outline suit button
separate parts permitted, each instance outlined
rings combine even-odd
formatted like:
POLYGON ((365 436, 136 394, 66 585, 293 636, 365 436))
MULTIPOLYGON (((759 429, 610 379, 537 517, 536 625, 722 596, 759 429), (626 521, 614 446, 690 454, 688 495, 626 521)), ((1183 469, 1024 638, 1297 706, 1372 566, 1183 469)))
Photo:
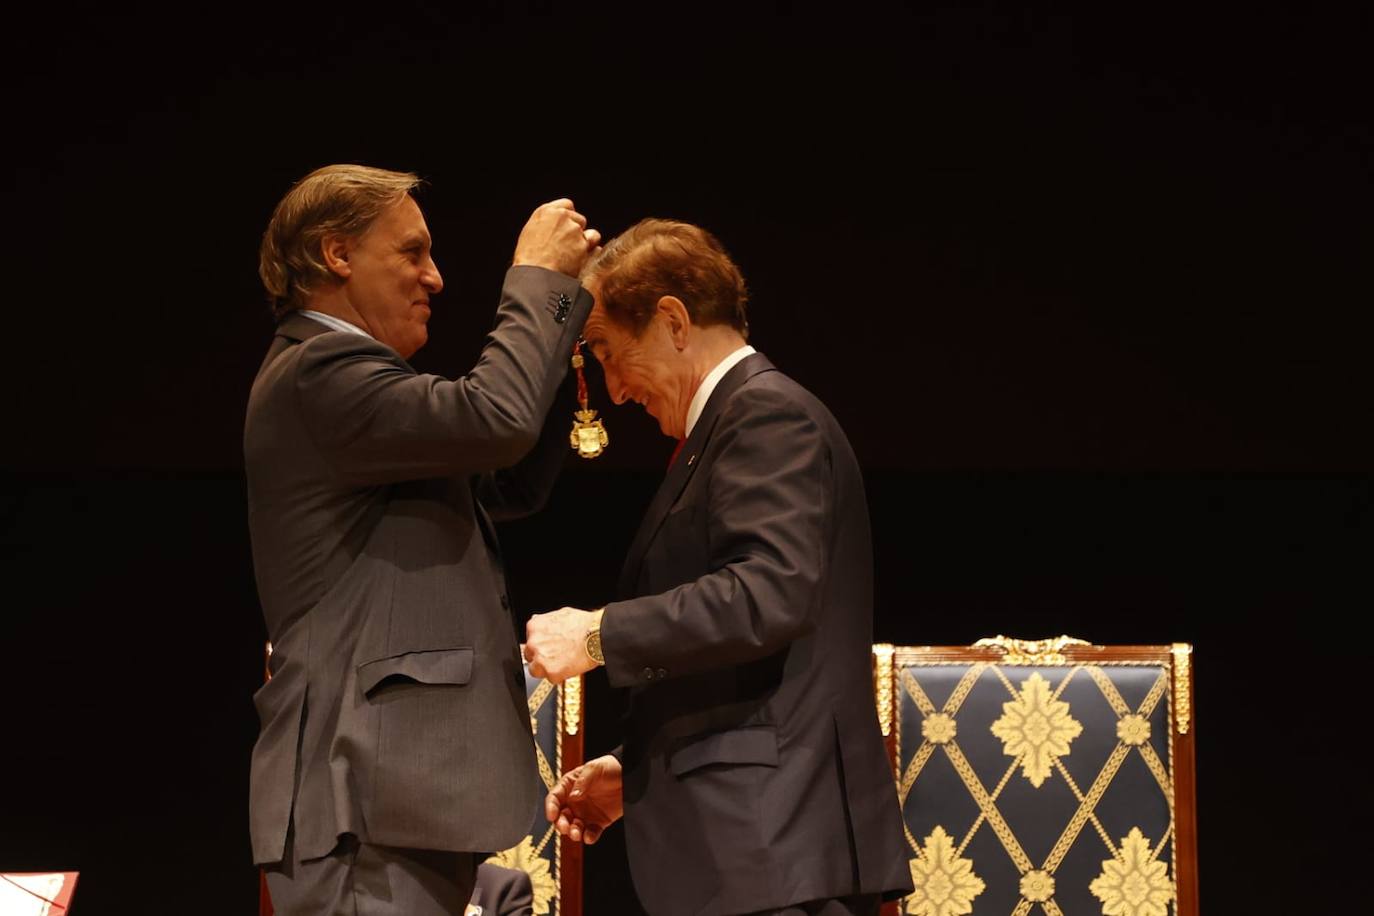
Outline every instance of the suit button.
POLYGON ((659 668, 656 673, 657 679, 664 679, 667 675, 667 671, 663 668, 659 668))
POLYGON ((647 667, 642 670, 641 675, 643 679, 651 681, 655 678, 655 671, 651 668, 647 667))

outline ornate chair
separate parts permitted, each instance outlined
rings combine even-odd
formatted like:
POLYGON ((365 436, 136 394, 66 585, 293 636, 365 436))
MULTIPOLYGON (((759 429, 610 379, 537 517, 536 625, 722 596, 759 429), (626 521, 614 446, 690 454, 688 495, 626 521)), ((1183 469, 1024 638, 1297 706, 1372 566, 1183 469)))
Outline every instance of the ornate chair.
POLYGON ((968 913, 1061 916, 1197 916, 1197 889, 1191 645, 1098 647, 1070 638, 1029 642, 996 637, 965 648, 873 646, 875 693, 880 724, 892 757, 916 892, 883 912, 947 916, 968 913))
MULTIPOLYGON (((583 680, 580 675, 557 686, 546 680, 532 677, 526 667, 525 681, 541 784, 540 803, 532 817, 530 833, 516 846, 490 857, 488 861, 501 866, 522 870, 529 875, 533 893, 533 911, 536 916, 582 916, 582 846, 559 836, 545 817, 542 805, 544 794, 566 770, 574 768, 583 762, 583 680)), ((260 916, 274 916, 264 874, 260 871, 260 916)), ((272 647, 268 642, 265 654, 270 661, 272 647)))
POLYGON ((530 833, 516 846, 490 857, 488 861, 501 866, 523 870, 529 875, 533 889, 533 913, 537 916, 582 916, 582 846, 558 835, 546 818, 543 809, 543 796, 561 775, 583 763, 583 679, 580 675, 556 686, 549 681, 532 677, 527 668, 525 673, 527 694, 541 784, 540 803, 532 818, 530 833))

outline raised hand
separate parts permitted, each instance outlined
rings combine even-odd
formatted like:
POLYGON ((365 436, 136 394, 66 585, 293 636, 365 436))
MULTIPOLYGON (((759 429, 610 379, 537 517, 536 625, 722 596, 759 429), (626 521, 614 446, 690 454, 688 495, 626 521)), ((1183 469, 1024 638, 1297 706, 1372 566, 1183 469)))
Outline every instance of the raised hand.
POLYGON ((588 228, 586 218, 575 210, 570 199, 563 198, 543 204, 536 208, 522 230, 516 245, 513 264, 543 267, 569 276, 576 277, 589 256, 598 246, 601 236, 597 230, 588 228))

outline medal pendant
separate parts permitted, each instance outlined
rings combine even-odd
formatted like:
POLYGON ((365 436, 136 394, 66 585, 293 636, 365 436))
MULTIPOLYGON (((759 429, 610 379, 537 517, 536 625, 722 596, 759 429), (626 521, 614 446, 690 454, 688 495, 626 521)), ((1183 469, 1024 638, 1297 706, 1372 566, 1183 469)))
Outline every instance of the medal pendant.
POLYGON ((570 435, 570 445, 583 459, 591 459, 600 456, 609 443, 609 437, 602 420, 596 418, 597 411, 589 409, 575 411, 575 420, 570 435))

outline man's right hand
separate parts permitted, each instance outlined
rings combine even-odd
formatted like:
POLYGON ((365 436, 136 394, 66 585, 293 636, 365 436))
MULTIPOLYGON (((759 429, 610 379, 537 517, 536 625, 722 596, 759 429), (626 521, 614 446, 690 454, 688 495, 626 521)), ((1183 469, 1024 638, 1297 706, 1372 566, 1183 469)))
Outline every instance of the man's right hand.
POLYGON ((605 828, 623 816, 622 771, 620 761, 613 756, 607 755, 595 759, 565 774, 547 795, 545 801, 546 818, 554 824, 559 833, 575 841, 591 845, 599 839, 605 828))
POLYGON ((542 267, 576 278, 583 265, 599 244, 601 236, 597 230, 587 228, 587 219, 574 210, 572 200, 564 198, 546 203, 536 208, 522 230, 517 242, 513 264, 542 267))

